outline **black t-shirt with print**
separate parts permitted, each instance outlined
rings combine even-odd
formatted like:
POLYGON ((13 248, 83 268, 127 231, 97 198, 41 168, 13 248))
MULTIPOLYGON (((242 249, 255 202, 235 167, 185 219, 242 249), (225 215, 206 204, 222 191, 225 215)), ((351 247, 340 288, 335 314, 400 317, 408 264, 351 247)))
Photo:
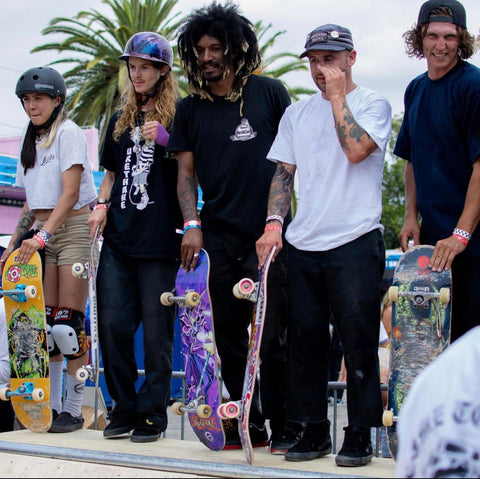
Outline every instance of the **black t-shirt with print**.
POLYGON ((176 159, 167 157, 165 148, 157 144, 151 147, 146 146, 144 141, 139 141, 136 147, 132 137, 132 130, 125 131, 117 142, 113 140, 113 133, 118 112, 110 118, 99 164, 106 169, 115 173, 115 180, 112 188, 106 226, 103 235, 106 242, 118 253, 137 258, 179 258, 181 237, 175 230, 183 227, 182 217, 176 193, 177 171, 176 159))
POLYGON ((263 232, 267 210, 267 205, 270 183, 276 167, 275 163, 267 160, 266 156, 275 137, 280 119, 290 100, 287 90, 280 81, 263 76, 251 75, 244 87, 242 97, 234 103, 222 97, 213 96, 213 102, 196 96, 189 96, 183 99, 178 106, 173 129, 167 147, 168 152, 191 151, 194 155, 196 172, 203 195, 204 205, 201 212, 202 227, 215 231, 228 231, 234 235, 248 239, 257 239, 263 232))

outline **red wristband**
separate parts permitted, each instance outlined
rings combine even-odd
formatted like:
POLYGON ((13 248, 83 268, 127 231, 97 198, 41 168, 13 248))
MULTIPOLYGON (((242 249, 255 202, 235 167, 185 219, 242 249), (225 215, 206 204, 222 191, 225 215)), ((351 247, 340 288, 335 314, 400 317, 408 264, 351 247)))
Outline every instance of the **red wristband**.
POLYGON ((281 232, 282 231, 282 227, 280 225, 274 224, 270 224, 270 223, 265 226, 264 232, 271 231, 277 231, 281 232))
POLYGON ((463 236, 462 236, 458 234, 454 234, 452 235, 456 238, 466 246, 468 245, 469 240, 463 236))
POLYGON ((41 237, 35 234, 33 237, 33 239, 37 241, 40 244, 41 248, 45 248, 46 244, 45 243, 41 237))
POLYGON ((96 204, 93 209, 95 210, 102 209, 108 210, 108 206, 107 204, 99 203, 100 204, 96 204))
POLYGON ((201 227, 201 222, 197 220, 188 220, 190 221, 186 221, 183 226, 184 226, 184 229, 188 227, 189 226, 197 227, 201 227))

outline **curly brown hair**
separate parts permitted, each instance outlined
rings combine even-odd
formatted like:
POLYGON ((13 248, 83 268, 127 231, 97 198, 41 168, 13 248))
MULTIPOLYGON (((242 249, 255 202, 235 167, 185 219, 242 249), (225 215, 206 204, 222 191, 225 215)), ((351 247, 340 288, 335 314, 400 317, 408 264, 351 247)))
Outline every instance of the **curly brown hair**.
MULTIPOLYGON (((178 95, 177 81, 175 76, 169 71, 163 79, 154 98, 155 102, 155 109, 145 113, 145 122, 150 121, 159 121, 165 129, 169 130, 173 123, 178 95)), ((136 121, 139 111, 139 101, 138 96, 128 76, 125 77, 125 84, 119 102, 119 107, 120 113, 117 119, 113 135, 114 140, 118 141, 121 135, 128 129, 133 129, 136 125, 136 121)))
MULTIPOLYGON (((411 26, 413 27, 402 35, 405 41, 405 46, 406 52, 409 57, 424 58, 423 47, 423 40, 426 34, 429 24, 418 24, 411 26)), ((470 58, 477 50, 477 39, 462 27, 456 25, 459 42, 459 57, 464 60, 470 58)), ((432 9, 431 16, 451 17, 453 21, 453 11, 448 7, 443 6, 432 9)))

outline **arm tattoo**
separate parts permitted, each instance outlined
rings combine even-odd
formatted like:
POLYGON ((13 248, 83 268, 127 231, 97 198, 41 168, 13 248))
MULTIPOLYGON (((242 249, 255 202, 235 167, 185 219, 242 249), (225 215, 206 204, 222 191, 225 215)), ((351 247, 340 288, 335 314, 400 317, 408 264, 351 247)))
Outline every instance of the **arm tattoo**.
POLYGON ((178 197, 180 206, 184 219, 193 218, 197 217, 197 181, 193 178, 185 178, 185 188, 178 191, 178 197))
POLYGON ((276 214, 285 217, 290 208, 294 179, 293 175, 287 170, 283 164, 278 163, 271 185, 268 209, 269 214, 276 214))
POLYGON ((18 223, 14 233, 16 239, 21 238, 24 234, 28 232, 34 223, 36 218, 36 214, 31 211, 23 211, 18 221, 18 223))
POLYGON ((338 137, 341 145, 344 150, 349 151, 347 140, 347 136, 355 140, 358 144, 362 141, 362 137, 366 134, 365 130, 357 123, 346 102, 342 103, 342 109, 345 113, 343 119, 346 125, 342 125, 338 121, 336 127, 338 137), (347 129, 350 126, 350 130, 347 135, 347 129))

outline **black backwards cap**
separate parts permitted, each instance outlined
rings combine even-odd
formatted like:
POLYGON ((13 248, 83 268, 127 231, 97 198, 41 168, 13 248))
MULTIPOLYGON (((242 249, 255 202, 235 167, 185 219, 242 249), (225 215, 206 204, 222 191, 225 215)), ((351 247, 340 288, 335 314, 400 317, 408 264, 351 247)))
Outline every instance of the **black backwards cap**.
POLYGON ((333 24, 325 24, 317 28, 308 34, 305 45, 305 51, 300 56, 300 58, 307 56, 308 52, 314 50, 326 50, 335 51, 348 50, 350 51, 354 49, 353 41, 351 31, 347 28, 333 24))
POLYGON ((423 4, 420 10, 418 18, 418 25, 422 25, 434 22, 439 22, 452 23, 465 29, 467 29, 466 22, 466 13, 462 4, 456 0, 429 0, 423 4), (439 7, 448 7, 452 10, 453 18, 449 16, 431 16, 432 11, 439 7))

